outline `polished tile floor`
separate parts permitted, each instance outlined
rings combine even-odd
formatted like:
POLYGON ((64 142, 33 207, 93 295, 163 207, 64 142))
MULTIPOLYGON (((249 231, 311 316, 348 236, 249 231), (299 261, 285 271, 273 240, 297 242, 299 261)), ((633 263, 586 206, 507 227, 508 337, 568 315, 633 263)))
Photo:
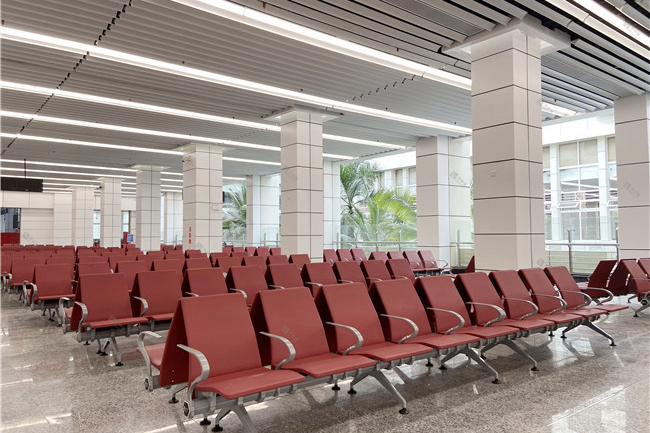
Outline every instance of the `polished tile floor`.
MULTIPOLYGON (((502 374, 502 384, 493 385, 489 374, 475 365, 468 365, 460 355, 444 373, 436 367, 429 369, 421 362, 386 373, 408 402, 410 415, 399 415, 397 403, 372 379, 363 380, 356 388, 359 393, 352 397, 343 391, 336 393, 323 386, 247 407, 260 432, 433 432, 458 433, 480 432, 555 433, 650 433, 650 315, 646 313, 635 319, 629 310, 601 319, 600 325, 615 337, 618 347, 610 347, 607 340, 586 328, 572 331, 566 341, 537 334, 519 343, 539 362, 540 371, 532 373, 526 363, 507 348, 496 348, 488 353, 489 363, 502 374)), ((126 432, 141 433, 210 431, 195 420, 189 421, 182 415, 182 404, 168 405, 168 391, 145 392, 143 385, 145 367, 137 349, 136 338, 121 339, 124 366, 116 367, 112 356, 101 357, 95 354, 97 346, 77 343, 73 334, 65 334, 46 318, 19 305, 15 296, 2 293, 1 300, 1 432, 42 432, 126 432)), ((245 431, 232 413, 220 423, 225 431, 234 433, 245 431)))

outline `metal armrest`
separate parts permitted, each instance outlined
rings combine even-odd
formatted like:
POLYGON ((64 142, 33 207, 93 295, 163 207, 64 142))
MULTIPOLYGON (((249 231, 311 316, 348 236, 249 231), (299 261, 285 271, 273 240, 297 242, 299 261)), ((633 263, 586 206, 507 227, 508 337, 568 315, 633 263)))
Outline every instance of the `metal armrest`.
POLYGON ((285 287, 284 286, 276 285, 269 285, 269 288, 278 289, 285 289, 285 287))
POLYGON ((7 285, 7 290, 9 291, 11 289, 13 281, 13 277, 12 273, 7 272, 5 278, 8 280, 7 285))
MULTIPOLYGON (((38 289, 37 290, 37 285, 34 283, 27 283, 32 286, 33 293, 32 294, 31 303, 31 307, 30 307, 32 311, 34 310, 37 293, 38 289)), ((27 294, 25 291, 25 300, 26 304, 28 302, 27 298, 27 294)))
POLYGON ((199 295, 191 292, 184 292, 184 294, 195 297, 199 297, 199 295))
POLYGON ((32 283, 31 284, 28 280, 24 280, 22 283, 23 300, 22 300, 24 305, 28 305, 27 294, 27 285, 31 285, 32 283))
POLYGON ((596 300, 597 305, 601 305, 612 300, 614 296, 612 292, 604 288, 588 287, 586 287, 585 290, 595 290, 605 292, 607 297, 606 299, 602 301, 596 300))
POLYGON ((449 263, 446 261, 442 259, 437 260, 440 261, 444 263, 444 265, 442 267, 438 266, 440 268, 449 268, 449 263))
POLYGON ((192 398, 196 385, 202 381, 208 379, 210 372, 210 368, 209 363, 207 359, 203 353, 197 350, 182 344, 178 344, 177 347, 185 351, 194 356, 198 360, 200 365, 201 371, 200 375, 191 382, 187 389, 187 398, 190 405, 190 414, 187 416, 193 416, 193 411, 192 398))
POLYGON ((286 358, 281 361, 276 365, 275 370, 280 369, 285 364, 293 362, 295 358, 296 352, 295 348, 291 342, 287 338, 266 332, 260 331, 259 333, 270 338, 278 340, 285 344, 289 352, 289 354, 286 358))
POLYGON ((133 299, 139 300, 142 304, 143 306, 143 310, 140 315, 139 317, 145 316, 143 315, 146 314, 148 310, 148 302, 143 298, 135 296, 133 296, 133 299))
POLYGON ((320 283, 310 282, 305 282, 304 284, 314 285, 320 287, 321 287, 324 285, 320 283))
POLYGON ((137 342, 137 346, 144 359, 149 372, 149 378, 152 374, 152 368, 148 354, 146 351, 144 343, 144 338, 147 336, 151 336, 155 338, 163 338, 160 335, 150 331, 143 331, 138 335, 137 342))
POLYGON ((68 302, 71 300, 70 299, 66 297, 61 297, 63 298, 59 298, 58 305, 58 311, 59 317, 61 321, 61 325, 65 334, 66 331, 66 317, 64 311, 64 302, 68 302))
POLYGON ((514 301, 523 302, 528 304, 533 307, 533 311, 522 316, 519 320, 522 320, 528 317, 538 314, 539 310, 538 306, 534 303, 528 300, 526 300, 515 298, 502 298, 505 300, 510 301, 514 301))
POLYGON ((427 310, 430 310, 435 312, 439 312, 448 313, 454 315, 459 320, 459 324, 449 329, 445 332, 445 336, 456 330, 461 329, 465 326, 465 321, 462 315, 455 311, 443 309, 439 309, 430 307, 427 307, 427 310))
POLYGON ((505 319, 506 318, 506 314, 504 310, 502 308, 495 305, 483 303, 475 302, 466 302, 466 304, 471 305, 485 306, 488 307, 495 309, 498 313, 498 317, 489 321, 482 326, 487 327, 488 327, 495 323, 499 322, 505 319))
POLYGON ((559 290, 560 293, 566 293, 579 294, 583 296, 585 300, 586 301, 582 304, 578 305, 575 309, 577 309, 588 305, 593 301, 591 297, 585 293, 584 292, 576 291, 571 291, 559 290))
POLYGON ((351 351, 357 349, 361 347, 363 343, 363 337, 361 333, 355 328, 351 326, 336 323, 332 322, 326 322, 326 324, 346 329, 352 332, 355 336, 357 340, 355 344, 346 349, 342 354, 347 355, 351 351))
POLYGON ((397 344, 401 344, 409 339, 416 337, 418 334, 419 330, 416 324, 412 320, 403 317, 385 314, 381 314, 380 316, 382 317, 386 317, 404 321, 408 323, 412 328, 412 332, 406 336, 401 339, 397 344))
POLYGON ((340 280, 339 278, 338 282, 341 283, 354 283, 354 281, 350 280, 340 280))
POLYGON ((80 334, 83 326, 83 322, 87 319, 88 314, 88 310, 86 306, 82 303, 77 301, 73 302, 80 307, 82 311, 82 316, 78 324, 77 330, 80 334))
POLYGON ((382 279, 371 277, 366 277, 366 280, 373 281, 382 281, 382 279))
POLYGON ((397 276, 393 276, 393 279, 404 279, 411 280, 408 277, 399 275, 395 275, 397 276))
POLYGON ((559 301, 560 301, 561 306, 558 308, 548 313, 551 314, 551 315, 555 313, 563 310, 566 309, 567 305, 568 305, 565 300, 557 296, 552 295, 538 294, 532 293, 531 296, 553 298, 559 301))
POLYGON ((227 289, 231 292, 236 293, 241 293, 244 297, 247 302, 247 293, 245 291, 238 289, 232 288, 227 289))

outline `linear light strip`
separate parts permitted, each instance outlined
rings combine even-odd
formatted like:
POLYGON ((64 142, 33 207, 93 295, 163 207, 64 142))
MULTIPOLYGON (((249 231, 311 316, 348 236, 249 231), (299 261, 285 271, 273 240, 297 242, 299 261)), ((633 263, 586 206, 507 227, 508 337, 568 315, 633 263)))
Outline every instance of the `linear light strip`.
POLYGON ((4 38, 20 42, 81 54, 86 54, 106 60, 193 79, 264 94, 291 100, 315 105, 328 109, 351 112, 364 115, 443 130, 463 134, 471 134, 471 128, 467 128, 423 118, 396 113, 335 100, 247 80, 162 61, 127 53, 40 34, 10 28, 2 26, 0 30, 0 35, 4 38))
POLYGON ((576 3, 584 7, 588 11, 603 19, 608 24, 612 25, 635 40, 646 46, 650 46, 650 36, 641 31, 621 17, 611 12, 603 6, 592 0, 572 0, 576 3))
POLYGON ((471 89, 471 81, 465 77, 415 62, 330 35, 271 15, 224 0, 171 0, 178 3, 238 22, 304 43, 355 58, 433 80, 465 89, 471 89))
MULTIPOLYGON (((263 150, 276 151, 280 151, 279 147, 273 146, 200 136, 189 134, 180 134, 141 128, 137 128, 93 122, 82 121, 71 119, 10 111, 0 110, 0 116, 28 120, 33 120, 51 123, 62 124, 91 128, 132 133, 194 141, 211 143, 234 147, 255 148, 263 150)), ((323 138, 333 140, 371 146, 398 149, 406 148, 405 146, 379 142, 329 134, 323 134, 323 138)), ((261 129, 280 132, 280 127, 251 122, 246 122, 255 125, 255 129, 261 129)), ((51 94, 56 92, 56 88, 52 90, 44 93, 51 94)), ((8 89, 16 83, 6 83, 8 89)), ((220 121, 217 123, 225 123, 220 121)))

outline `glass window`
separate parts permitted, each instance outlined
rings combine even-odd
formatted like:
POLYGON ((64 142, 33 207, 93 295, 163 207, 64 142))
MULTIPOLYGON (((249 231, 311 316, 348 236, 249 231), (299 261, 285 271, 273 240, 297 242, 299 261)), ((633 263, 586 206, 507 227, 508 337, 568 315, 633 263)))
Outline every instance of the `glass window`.
POLYGON ((394 173, 395 178, 394 181, 395 186, 397 186, 398 187, 403 185, 403 170, 401 169, 396 169, 394 173))
POLYGON ((581 239, 597 240, 600 239, 600 212, 596 211, 597 212, 582 212, 581 215, 581 239))
POLYGON ((571 143, 567 144, 559 145, 559 167, 577 166, 578 164, 577 143, 571 143))
POLYGON ((130 211, 123 211, 121 212, 122 224, 122 232, 125 232, 130 233, 130 211))
POLYGON ((411 167, 410 169, 409 167, 409 185, 416 185, 416 169, 415 167, 411 167))
POLYGON ((562 237, 564 240, 568 240, 568 232, 571 231, 571 236, 572 240, 579 239, 581 233, 580 228, 580 212, 562 212, 561 216, 562 226, 562 237))
POLYGON ((613 137, 608 137, 607 142, 608 162, 615 162, 616 160, 616 153, 615 138, 613 137))
POLYGON ((543 161, 543 169, 550 169, 550 148, 550 146, 543 147, 543 153, 542 151, 543 161))
POLYGON ((99 210, 94 210, 93 215, 93 239, 97 241, 100 239, 100 235, 101 231, 100 232, 101 216, 101 211, 99 210))
POLYGON ((581 142, 579 147, 580 151, 580 165, 594 164, 598 164, 598 151, 597 140, 588 140, 590 141, 581 142))

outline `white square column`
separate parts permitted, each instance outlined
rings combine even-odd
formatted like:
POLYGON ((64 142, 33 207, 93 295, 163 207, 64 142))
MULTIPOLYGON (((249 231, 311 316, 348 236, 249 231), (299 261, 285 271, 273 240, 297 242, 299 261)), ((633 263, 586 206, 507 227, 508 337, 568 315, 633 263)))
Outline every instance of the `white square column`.
POLYGON ((54 193, 53 222, 53 243, 56 245, 72 245, 72 195, 67 193, 54 193))
POLYGON ((255 246, 261 245, 261 175, 248 175, 246 179, 246 241, 248 245, 255 246))
POLYGON ((340 164, 329 161, 323 161, 324 179, 324 248, 331 249, 337 248, 340 240, 341 224, 341 193, 340 170, 340 164))
POLYGON ((417 208, 417 234, 418 250, 431 250, 436 258, 450 262, 450 212, 449 140, 447 136, 420 138, 416 144, 416 186, 417 208))
POLYGON ((93 216, 95 201, 94 192, 94 188, 88 187, 75 187, 70 189, 72 190, 72 213, 71 217, 72 225, 72 244, 75 246, 87 246, 89 247, 93 245, 93 216))
POLYGON ((617 176, 620 259, 650 257, 650 97, 648 93, 618 99, 615 103, 615 133, 617 176))
POLYGON ((284 254, 308 254, 313 261, 322 261, 324 221, 323 216, 324 197, 323 192, 322 124, 324 115, 306 110, 295 109, 281 115, 281 246, 284 254))
POLYGON ((121 211, 121 179, 101 178, 101 197, 100 208, 101 212, 100 233, 100 245, 103 247, 120 247, 122 238, 121 211))
POLYGON ((161 219, 161 168, 149 166, 137 166, 136 181, 136 223, 135 244, 143 251, 157 251, 160 249, 161 219))
POLYGON ((164 192, 165 202, 165 210, 164 208, 165 216, 164 222, 165 244, 175 244, 178 239, 182 241, 183 225, 183 208, 182 193, 172 192, 164 192))
POLYGON ((217 146, 202 144, 193 144, 183 148, 183 249, 199 249, 204 252, 214 252, 221 251, 223 239, 222 230, 222 184, 223 180, 222 159, 222 149, 217 146))
POLYGON ((541 59, 540 40, 520 31, 511 31, 472 45, 472 105, 475 242, 476 268, 482 270, 518 269, 545 266, 545 252, 542 163, 541 59))

